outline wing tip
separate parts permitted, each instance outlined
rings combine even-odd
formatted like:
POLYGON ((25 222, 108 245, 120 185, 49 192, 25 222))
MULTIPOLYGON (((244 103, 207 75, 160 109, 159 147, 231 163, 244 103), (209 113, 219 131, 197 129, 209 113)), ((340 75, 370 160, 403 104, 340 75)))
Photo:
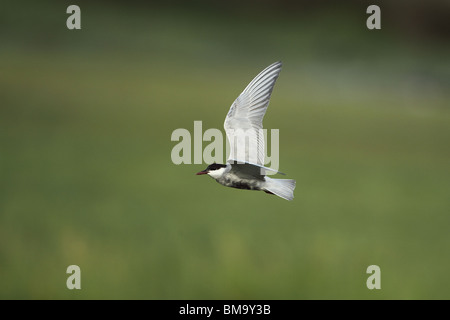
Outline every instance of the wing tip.
POLYGON ((275 62, 271 65, 273 66, 277 65, 278 66, 281 68, 283 64, 282 60, 279 60, 275 62))

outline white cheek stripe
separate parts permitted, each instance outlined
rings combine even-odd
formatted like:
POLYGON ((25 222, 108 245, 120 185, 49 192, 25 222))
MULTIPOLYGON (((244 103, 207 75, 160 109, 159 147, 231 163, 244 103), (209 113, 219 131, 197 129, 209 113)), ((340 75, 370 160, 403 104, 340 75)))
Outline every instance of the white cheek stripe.
POLYGON ((220 168, 220 169, 209 172, 208 175, 209 175, 214 178, 218 178, 222 176, 225 172, 226 168, 220 168))

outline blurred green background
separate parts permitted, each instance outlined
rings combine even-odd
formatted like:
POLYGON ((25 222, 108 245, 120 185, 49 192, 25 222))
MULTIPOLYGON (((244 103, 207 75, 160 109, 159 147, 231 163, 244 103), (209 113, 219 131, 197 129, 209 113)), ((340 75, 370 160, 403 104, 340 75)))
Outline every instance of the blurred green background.
POLYGON ((32 1, 4 1, 0 13, 0 298, 5 299, 450 299, 450 90, 449 2, 437 1, 380 1, 382 30, 366 29, 368 1, 275 1, 210 1, 133 4, 123 1, 32 1), (221 128, 231 103, 258 72, 278 59, 284 63, 263 125, 280 130, 280 170, 298 181, 293 202, 265 194, 222 187, 210 178, 193 175, 206 165, 173 165, 169 154, 177 143, 170 141, 172 131, 182 127, 192 131, 194 120, 203 120, 203 128, 221 128), (81 6, 81 30, 66 29, 66 8, 72 3, 81 6), (73 263, 81 267, 81 290, 66 289, 66 268, 73 263), (381 290, 366 289, 366 268, 373 263, 381 268, 381 290))

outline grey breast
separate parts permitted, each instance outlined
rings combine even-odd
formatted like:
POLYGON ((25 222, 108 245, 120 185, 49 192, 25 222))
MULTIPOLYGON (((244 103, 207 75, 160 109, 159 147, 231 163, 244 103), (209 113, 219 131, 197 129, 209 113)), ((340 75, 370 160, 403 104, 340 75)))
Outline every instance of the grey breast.
POLYGON ((255 190, 260 190, 262 185, 265 181, 264 177, 261 173, 261 168, 248 163, 243 163, 241 164, 237 163, 233 164, 231 170, 222 177, 216 180, 221 184, 225 186, 230 187, 242 189, 255 190))

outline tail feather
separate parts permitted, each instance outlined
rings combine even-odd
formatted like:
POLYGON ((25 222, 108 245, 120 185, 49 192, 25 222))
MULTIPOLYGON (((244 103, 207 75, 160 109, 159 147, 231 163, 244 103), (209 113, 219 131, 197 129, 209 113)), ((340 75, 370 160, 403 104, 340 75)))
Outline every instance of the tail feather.
POLYGON ((272 193, 284 199, 289 200, 293 200, 294 196, 294 194, 293 193, 296 185, 296 181, 291 179, 275 179, 267 177, 265 177, 266 183, 264 190, 272 193))

